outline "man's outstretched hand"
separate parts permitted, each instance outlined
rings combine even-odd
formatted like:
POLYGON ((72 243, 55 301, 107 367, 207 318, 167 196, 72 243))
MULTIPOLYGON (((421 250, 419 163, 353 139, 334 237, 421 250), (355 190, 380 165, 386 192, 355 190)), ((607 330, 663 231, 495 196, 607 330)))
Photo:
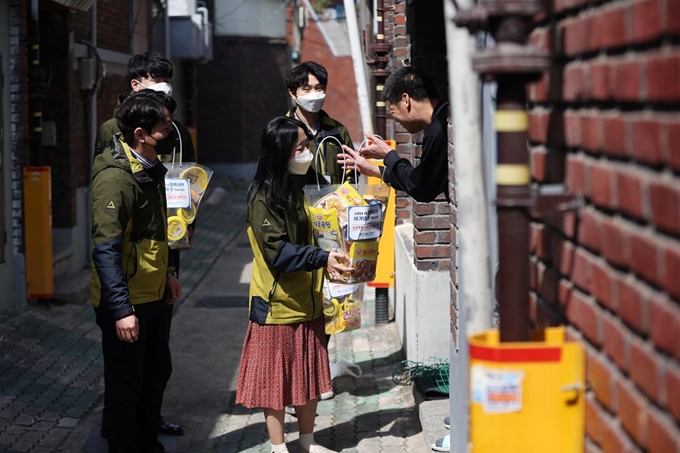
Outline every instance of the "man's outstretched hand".
POLYGON ((344 153, 338 153, 337 160, 338 165, 351 170, 357 169, 362 174, 368 176, 372 176, 380 178, 381 174, 378 166, 370 162, 365 158, 357 153, 349 147, 343 144, 344 153))
POLYGON ((365 135, 372 143, 366 145, 359 149, 359 154, 363 157, 368 158, 383 159, 392 150, 388 144, 387 144, 381 139, 370 133, 365 133, 365 135))

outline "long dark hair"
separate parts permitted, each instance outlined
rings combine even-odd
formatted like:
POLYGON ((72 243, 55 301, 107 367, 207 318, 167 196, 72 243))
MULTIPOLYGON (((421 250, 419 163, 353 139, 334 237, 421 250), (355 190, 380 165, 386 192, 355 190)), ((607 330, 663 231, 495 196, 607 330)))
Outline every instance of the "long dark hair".
POLYGON ((264 129, 260 142, 260 153, 256 172, 253 180, 248 189, 247 199, 249 204, 253 203, 255 197, 258 193, 262 193, 268 206, 281 215, 288 211, 294 210, 299 194, 294 194, 292 188, 292 177, 288 170, 288 161, 292 152, 296 145, 298 140, 299 129, 306 131, 305 125, 297 119, 288 117, 277 117, 270 121, 264 129))

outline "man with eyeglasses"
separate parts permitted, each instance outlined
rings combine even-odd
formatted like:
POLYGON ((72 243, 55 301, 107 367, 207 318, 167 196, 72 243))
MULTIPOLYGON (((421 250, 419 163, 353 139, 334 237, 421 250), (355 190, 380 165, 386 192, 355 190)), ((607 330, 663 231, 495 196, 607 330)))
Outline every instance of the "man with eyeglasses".
POLYGON ((356 168, 364 175, 380 177, 397 189, 404 191, 418 202, 431 202, 441 193, 448 194, 448 146, 447 125, 449 110, 449 102, 439 97, 430 76, 424 71, 411 67, 402 67, 392 72, 385 82, 383 93, 383 99, 388 102, 393 118, 412 135, 424 130, 420 163, 415 167, 406 159, 402 158, 383 141, 371 134, 365 134, 373 142, 360 149, 358 154, 349 148, 345 148, 347 155, 339 155, 338 165, 346 163, 348 168, 356 168), (383 159, 385 167, 380 167, 368 161, 367 158, 383 159))
MULTIPOLYGON (((173 66, 170 61, 157 52, 133 55, 128 62, 126 74, 126 79, 133 94, 147 89, 164 93, 172 98, 172 86, 170 82, 173 75, 173 66)), ((180 157, 180 148, 182 152, 182 162, 196 162, 196 156, 194 145, 187 127, 173 117, 170 130, 166 138, 158 142, 156 151, 161 162, 167 162, 171 160, 174 151, 178 161, 180 157)), ((95 156, 99 155, 108 147, 113 147, 112 141, 115 133, 119 132, 114 111, 114 116, 99 127, 95 143, 95 156)), ((163 417, 159 418, 159 431, 163 434, 182 436, 184 432, 182 425, 170 422, 163 417)), ((171 250, 170 253, 176 265, 175 273, 179 278, 180 270, 180 254, 178 250, 171 250)), ((130 94, 125 93, 118 95, 116 111, 130 94)), ((194 223, 188 227, 189 240, 193 241, 194 223)), ((169 318, 171 319, 174 307, 170 304, 167 309, 169 318)), ((102 434, 106 438, 106 432, 103 427, 102 434)))

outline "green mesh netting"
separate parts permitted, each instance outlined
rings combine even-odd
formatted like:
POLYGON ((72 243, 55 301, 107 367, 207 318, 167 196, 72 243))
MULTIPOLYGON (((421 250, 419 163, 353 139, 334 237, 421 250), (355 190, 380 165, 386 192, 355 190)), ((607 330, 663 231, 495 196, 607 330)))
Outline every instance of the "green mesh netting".
POLYGON ((438 358, 430 358, 420 362, 405 360, 396 365, 392 377, 394 383, 398 385, 409 385, 417 378, 421 378, 427 382, 432 387, 443 393, 449 393, 449 361, 438 358))

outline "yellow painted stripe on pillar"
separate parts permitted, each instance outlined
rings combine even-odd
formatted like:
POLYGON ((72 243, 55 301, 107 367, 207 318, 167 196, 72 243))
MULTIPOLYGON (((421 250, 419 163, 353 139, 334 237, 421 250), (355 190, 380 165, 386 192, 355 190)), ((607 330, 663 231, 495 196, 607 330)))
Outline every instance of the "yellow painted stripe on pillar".
POLYGON ((32 129, 34 130, 32 131, 37 132, 42 132, 43 128, 41 127, 37 127, 32 129))
POLYGON ((385 101, 377 101, 376 104, 377 107, 385 107, 386 105, 385 101))
POLYGON ((32 47, 33 50, 35 50, 39 49, 39 45, 37 44, 33 44, 32 47))
POLYGON ((376 21, 378 22, 382 22, 383 20, 383 16, 378 15, 377 17, 376 15, 376 21))
POLYGON ((376 85, 376 91, 383 91, 384 89, 384 85, 380 84, 378 85, 376 85))
POLYGON ((501 132, 520 132, 528 130, 529 121, 527 111, 517 110, 500 110, 495 113, 495 130, 501 132))
POLYGON ((34 112, 33 115, 33 117, 42 117, 42 112, 34 112))
POLYGON ((31 63, 33 65, 38 65, 40 64, 39 60, 32 60, 31 63))
POLYGON ((530 167, 525 164, 498 164, 495 171, 496 175, 496 183, 499 185, 506 185, 511 186, 526 185, 530 183, 531 181, 530 167))
POLYGON ((384 40, 385 39, 385 35, 383 34, 377 34, 376 37, 376 39, 380 40, 384 40))

